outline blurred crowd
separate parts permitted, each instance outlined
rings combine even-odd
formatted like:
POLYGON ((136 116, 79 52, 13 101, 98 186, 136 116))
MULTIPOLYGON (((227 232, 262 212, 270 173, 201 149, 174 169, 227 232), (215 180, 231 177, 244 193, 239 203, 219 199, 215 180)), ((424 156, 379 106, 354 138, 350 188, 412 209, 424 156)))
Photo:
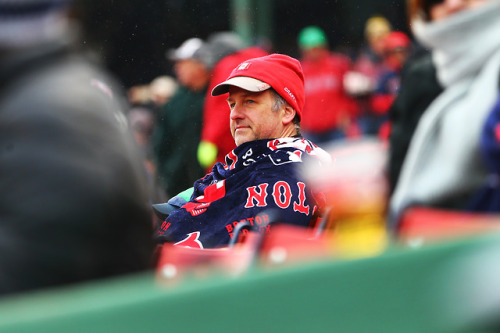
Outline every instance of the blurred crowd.
MULTIPOLYGON (((274 52, 272 46, 246 45, 236 33, 224 31, 213 33, 204 41, 197 37, 189 38, 176 48, 166 51, 166 60, 173 65, 175 77, 167 76, 162 73, 148 85, 137 85, 129 89, 128 95, 132 108, 129 115, 133 122, 140 122, 147 131, 138 134, 152 178, 155 183, 157 195, 164 199, 170 198, 189 187, 217 162, 223 162, 225 155, 235 148, 234 141, 229 131, 229 123, 225 98, 207 98, 214 85, 223 81, 234 67, 245 60, 274 52), (150 117, 139 117, 145 110, 149 110, 150 117)), ((365 42, 359 49, 342 52, 333 51, 324 30, 318 26, 304 26, 298 34, 296 47, 301 56, 300 60, 305 77, 306 103, 301 122, 301 131, 304 137, 323 147, 339 141, 372 137, 387 143, 390 131, 389 109, 400 88, 401 73, 407 60, 421 49, 405 32, 393 30, 390 22, 384 16, 374 15, 367 20, 365 26, 365 42)))

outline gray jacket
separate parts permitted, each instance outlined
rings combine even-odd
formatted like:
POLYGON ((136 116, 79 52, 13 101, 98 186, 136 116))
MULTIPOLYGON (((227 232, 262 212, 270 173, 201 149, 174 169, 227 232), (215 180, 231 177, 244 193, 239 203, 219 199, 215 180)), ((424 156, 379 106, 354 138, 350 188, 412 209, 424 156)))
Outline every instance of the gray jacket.
POLYGON ((67 46, 62 43, 48 45, 0 57, 0 294, 58 285, 149 269, 152 254, 151 231, 151 216, 148 210, 143 168, 132 137, 128 131, 116 88, 104 72, 82 57, 71 52, 67 46))

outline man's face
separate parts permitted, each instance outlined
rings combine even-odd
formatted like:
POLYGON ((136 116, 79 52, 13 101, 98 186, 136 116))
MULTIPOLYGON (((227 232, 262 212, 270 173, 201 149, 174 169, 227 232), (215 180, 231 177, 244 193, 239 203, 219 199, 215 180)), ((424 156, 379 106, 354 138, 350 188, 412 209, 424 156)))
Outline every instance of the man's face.
POLYGON ((399 47, 385 53, 384 58, 387 64, 391 69, 399 71, 403 66, 407 60, 410 54, 410 52, 408 48, 399 47))
POLYGON ((317 61, 322 58, 329 53, 328 49, 325 47, 312 47, 314 48, 303 49, 302 52, 302 57, 305 59, 313 61, 317 61))
POLYGON ((283 110, 275 111, 272 110, 274 99, 272 91, 270 89, 260 92, 251 92, 237 87, 231 86, 229 89, 229 96, 227 100, 230 108, 230 130, 237 146, 249 141, 264 139, 268 139, 281 137, 284 131, 283 116, 283 110))
POLYGON ((382 56, 384 51, 385 43, 385 39, 388 34, 388 32, 382 32, 375 34, 371 35, 368 39, 368 45, 369 43, 371 49, 378 55, 382 56))
POLYGON ((174 68, 176 75, 180 84, 186 87, 191 90, 197 91, 203 89, 207 85, 209 78, 209 73, 203 64, 193 59, 184 59, 176 62, 174 68))

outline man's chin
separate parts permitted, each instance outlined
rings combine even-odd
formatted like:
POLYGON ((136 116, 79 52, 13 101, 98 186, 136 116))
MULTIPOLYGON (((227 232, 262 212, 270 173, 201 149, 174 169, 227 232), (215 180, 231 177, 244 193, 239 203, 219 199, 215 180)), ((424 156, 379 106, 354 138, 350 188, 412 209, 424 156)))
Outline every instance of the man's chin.
POLYGON ((244 143, 254 140, 254 139, 247 136, 241 135, 235 135, 235 142, 236 146, 239 146, 244 143))

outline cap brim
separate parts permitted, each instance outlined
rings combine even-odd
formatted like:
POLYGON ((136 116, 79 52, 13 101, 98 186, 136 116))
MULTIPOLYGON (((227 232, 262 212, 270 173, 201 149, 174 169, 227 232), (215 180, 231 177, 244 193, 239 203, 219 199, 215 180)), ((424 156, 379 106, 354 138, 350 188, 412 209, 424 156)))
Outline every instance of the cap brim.
POLYGON ((235 86, 248 91, 255 92, 260 92, 268 89, 272 86, 260 80, 254 78, 242 76, 237 76, 223 82, 214 87, 211 93, 212 96, 216 96, 224 94, 229 92, 229 86, 235 86))
POLYGON ((152 205, 154 213, 161 219, 164 220, 174 211, 179 208, 167 203, 162 203, 160 204, 154 204, 152 205))

